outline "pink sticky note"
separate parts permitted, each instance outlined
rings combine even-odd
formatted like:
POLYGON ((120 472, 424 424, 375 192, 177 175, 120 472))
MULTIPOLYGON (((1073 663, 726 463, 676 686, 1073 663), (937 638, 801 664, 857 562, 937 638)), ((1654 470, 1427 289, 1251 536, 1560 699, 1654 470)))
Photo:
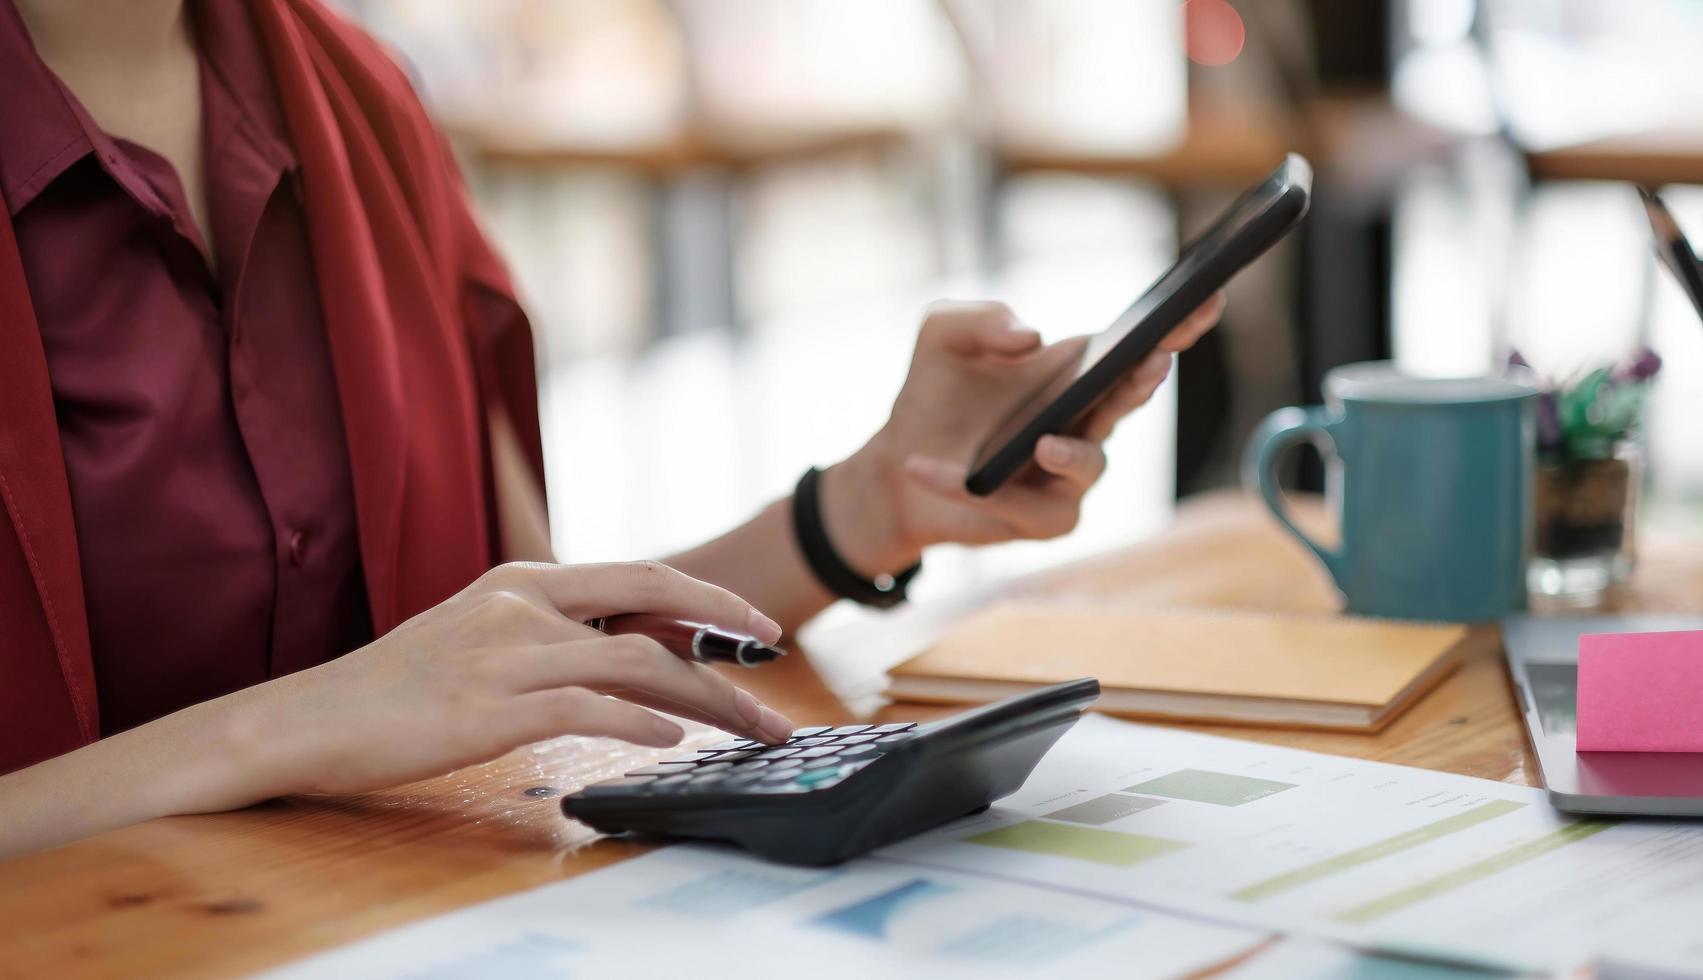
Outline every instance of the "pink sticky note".
POLYGON ((1593 634, 1580 636, 1577 707, 1577 750, 1595 751, 1703 752, 1703 630, 1647 633, 1593 634))

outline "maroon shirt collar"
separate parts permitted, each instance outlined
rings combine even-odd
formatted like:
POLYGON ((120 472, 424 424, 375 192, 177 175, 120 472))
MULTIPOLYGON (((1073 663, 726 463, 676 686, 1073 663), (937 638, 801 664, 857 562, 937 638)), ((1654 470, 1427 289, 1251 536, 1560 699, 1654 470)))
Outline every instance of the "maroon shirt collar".
MULTIPOLYGON (((0 191, 13 218, 70 167, 91 153, 108 174, 146 207, 161 214, 168 210, 151 186, 125 165, 114 144, 40 58, 12 0, 0 0, 0 91, 7 95, 0 99, 0 191)), ((273 88, 268 65, 244 4, 237 0, 193 0, 190 4, 203 66, 203 112, 234 111, 237 130, 280 170, 294 170, 296 160, 273 88)), ((208 147, 210 160, 218 148, 208 147)))
POLYGON ((7 94, 0 102, 0 190, 13 217, 66 169, 95 148, 82 113, 38 55, 29 34, 11 0, 0 0, 0 90, 7 94))

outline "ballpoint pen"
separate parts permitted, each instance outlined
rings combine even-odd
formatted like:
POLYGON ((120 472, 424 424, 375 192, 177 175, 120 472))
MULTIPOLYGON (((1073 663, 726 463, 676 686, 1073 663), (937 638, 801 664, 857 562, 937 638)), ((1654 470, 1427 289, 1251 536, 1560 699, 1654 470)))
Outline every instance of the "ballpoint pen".
POLYGON ((682 659, 704 663, 735 663, 747 667, 754 667, 785 655, 785 651, 765 644, 753 637, 725 631, 705 624, 686 622, 649 614, 635 613, 596 618, 587 621, 586 625, 612 635, 639 634, 652 638, 682 659))

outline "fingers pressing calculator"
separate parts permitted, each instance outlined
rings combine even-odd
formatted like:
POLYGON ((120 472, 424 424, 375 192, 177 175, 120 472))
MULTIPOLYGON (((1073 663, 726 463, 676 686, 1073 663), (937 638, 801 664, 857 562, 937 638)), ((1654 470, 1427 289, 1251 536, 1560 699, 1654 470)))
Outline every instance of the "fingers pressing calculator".
POLYGON ((585 788, 562 799, 564 813, 606 833, 630 832, 729 841, 763 856, 786 863, 820 865, 836 863, 980 809, 1019 788, 1041 758, 1100 693, 1096 679, 1082 679, 1044 688, 931 724, 904 723, 805 728, 777 747, 740 739, 711 746, 690 757, 649 766, 585 788))

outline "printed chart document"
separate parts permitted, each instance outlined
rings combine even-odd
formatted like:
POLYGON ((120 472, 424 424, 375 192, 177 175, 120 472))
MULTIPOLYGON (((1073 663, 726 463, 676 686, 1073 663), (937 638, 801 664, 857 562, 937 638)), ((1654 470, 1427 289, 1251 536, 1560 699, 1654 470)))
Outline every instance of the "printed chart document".
POLYGON ((1551 809, 1541 791, 1475 778, 1299 751, 1087 716, 1057 744, 1021 791, 987 811, 886 849, 883 857, 1167 908, 1376 948, 1530 969, 1563 969, 1627 948, 1668 961, 1693 955, 1703 911, 1703 825, 1570 819, 1551 809))
POLYGON ((813 978, 959 977, 1183 977, 1244 955, 1267 938, 1263 933, 1177 917, 1117 903, 901 864, 865 860, 830 869, 802 869, 766 863, 729 848, 680 844, 552 885, 464 909, 291 965, 268 975, 273 980, 352 977, 451 980, 497 977, 753 977, 771 975, 779 962, 813 978))

